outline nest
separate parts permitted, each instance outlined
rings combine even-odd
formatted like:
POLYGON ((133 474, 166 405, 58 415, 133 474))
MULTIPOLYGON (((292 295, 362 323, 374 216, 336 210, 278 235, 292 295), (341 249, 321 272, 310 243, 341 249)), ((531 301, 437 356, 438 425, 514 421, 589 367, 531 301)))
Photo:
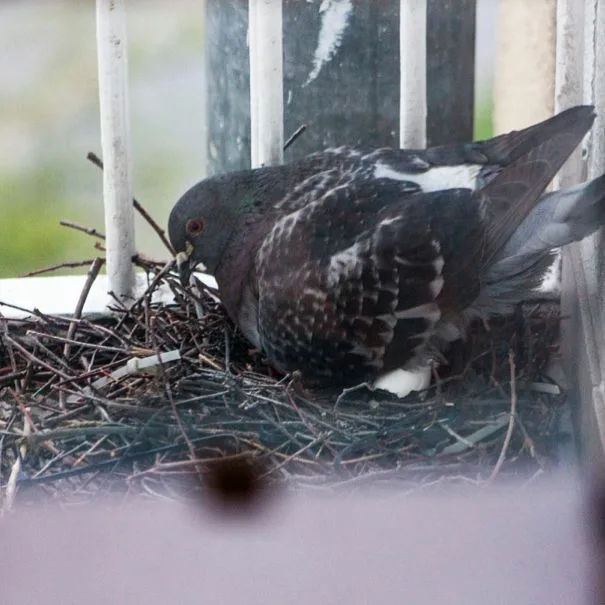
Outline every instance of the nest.
MULTIPOLYGON (((516 477, 531 481, 557 462, 562 437, 559 426, 565 396, 545 373, 558 348, 559 308, 557 302, 521 304, 515 316, 473 326, 467 342, 455 344, 447 356, 451 364, 440 368, 430 391, 401 399, 364 387, 344 392, 308 391, 295 375, 276 375, 260 352, 252 350, 225 315, 213 291, 205 287, 183 289, 172 267, 137 256, 135 260, 148 279, 146 292, 128 309, 116 301, 111 314, 95 316, 48 316, 33 309, 26 319, 0 318, 0 475, 5 507, 43 497, 68 502, 89 501, 101 492, 149 494, 153 498, 179 498, 200 492, 200 477, 208 477, 214 464, 252 457, 260 466, 260 477, 268 483, 328 490, 338 486, 353 489, 365 484, 396 485, 409 492, 447 485, 484 485, 497 477, 516 477), (173 303, 157 302, 158 291, 171 292, 173 303)), ((81 302, 102 264, 95 260, 81 302)))

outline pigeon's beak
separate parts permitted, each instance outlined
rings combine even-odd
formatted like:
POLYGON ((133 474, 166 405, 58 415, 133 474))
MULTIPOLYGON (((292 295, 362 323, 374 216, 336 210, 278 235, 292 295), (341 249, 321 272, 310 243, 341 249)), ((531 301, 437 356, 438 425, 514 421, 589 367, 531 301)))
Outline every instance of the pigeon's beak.
POLYGON ((190 278, 192 271, 191 261, 189 256, 186 251, 182 251, 177 253, 176 258, 176 264, 181 282, 184 287, 189 285, 190 278))
POLYGON ((184 287, 188 286, 190 282, 190 278, 193 271, 198 266, 204 273, 207 269, 203 263, 194 261, 191 257, 189 252, 185 251, 181 251, 176 254, 176 264, 181 282, 184 287))

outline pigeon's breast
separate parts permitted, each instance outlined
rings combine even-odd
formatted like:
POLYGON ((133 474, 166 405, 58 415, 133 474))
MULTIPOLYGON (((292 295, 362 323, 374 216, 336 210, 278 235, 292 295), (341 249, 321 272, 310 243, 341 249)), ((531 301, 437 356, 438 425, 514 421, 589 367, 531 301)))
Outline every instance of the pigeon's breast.
POLYGON ((352 243, 335 246, 339 231, 337 221, 329 221, 313 207, 295 213, 274 227, 261 246, 258 258, 258 284, 259 288, 258 327, 261 347, 275 366, 285 371, 298 370, 310 381, 347 385, 359 383, 392 368, 411 363, 416 366, 418 355, 424 360, 424 346, 431 337, 441 317, 441 311, 436 300, 443 287, 444 259, 440 244, 431 234, 430 227, 425 225, 426 233, 408 232, 407 212, 376 218, 377 223, 358 233, 352 243), (314 228, 319 223, 332 226, 325 234, 329 241, 311 246, 304 233, 321 233, 314 228))

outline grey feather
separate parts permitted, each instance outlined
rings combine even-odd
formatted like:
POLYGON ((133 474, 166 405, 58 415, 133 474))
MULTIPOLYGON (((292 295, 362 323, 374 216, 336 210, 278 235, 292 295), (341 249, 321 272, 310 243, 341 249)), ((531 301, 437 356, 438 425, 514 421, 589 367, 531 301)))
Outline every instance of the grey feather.
POLYGON ((472 306, 474 314, 483 316, 506 312, 521 300, 524 294, 540 285, 545 271, 551 263, 558 248, 581 240, 595 233, 601 225, 605 224, 605 174, 589 182, 564 190, 555 191, 544 196, 528 215, 514 233, 493 263, 487 266, 483 277, 481 294, 472 306))

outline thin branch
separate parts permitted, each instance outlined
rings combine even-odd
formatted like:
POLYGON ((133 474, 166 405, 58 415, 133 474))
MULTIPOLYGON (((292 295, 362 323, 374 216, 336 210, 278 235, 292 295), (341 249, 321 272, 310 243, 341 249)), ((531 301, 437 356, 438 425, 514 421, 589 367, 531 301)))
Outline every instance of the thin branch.
POLYGON ((307 128, 307 124, 303 124, 298 127, 286 141, 284 144, 283 149, 285 151, 304 133, 307 128))
MULTIPOLYGON (((81 318, 83 309, 93 284, 99 273, 99 272, 105 261, 101 258, 95 258, 90 267, 88 272, 87 277, 78 300, 72 317, 77 320, 81 318)), ((72 321, 69 325, 66 336, 67 343, 65 341, 63 352, 63 358, 68 359, 71 348, 71 340, 72 340, 77 327, 77 323, 72 321)))
POLYGON ((15 340, 9 336, 5 334, 4 338, 16 349, 25 357, 34 363, 39 365, 43 367, 49 371, 53 374, 61 377, 65 380, 71 380, 71 377, 62 371, 55 367, 40 359, 33 354, 15 340))
MULTIPOLYGON (((155 221, 138 201, 133 196, 132 203, 135 208, 157 234, 162 242, 173 256, 175 255, 174 249, 166 237, 165 232, 155 221)), ((87 159, 102 170, 103 170, 103 161, 94 153, 90 151, 87 155, 87 159)))
POLYGON ((100 232, 96 229, 83 226, 68 220, 60 220, 59 223, 62 226, 68 227, 85 233, 94 237, 104 240, 106 239, 104 234, 100 232))
POLYGON ((89 260, 70 262, 65 262, 40 269, 24 273, 19 277, 31 277, 58 270, 65 268, 76 268, 89 265, 93 262, 94 259, 89 259, 89 260))
POLYGON ((505 459, 511 440, 515 422, 517 401, 516 382, 516 368, 514 352, 510 350, 509 355, 510 379, 511 383, 511 404, 508 427, 499 457, 489 478, 488 477, 488 482, 493 481, 500 471, 505 459))

